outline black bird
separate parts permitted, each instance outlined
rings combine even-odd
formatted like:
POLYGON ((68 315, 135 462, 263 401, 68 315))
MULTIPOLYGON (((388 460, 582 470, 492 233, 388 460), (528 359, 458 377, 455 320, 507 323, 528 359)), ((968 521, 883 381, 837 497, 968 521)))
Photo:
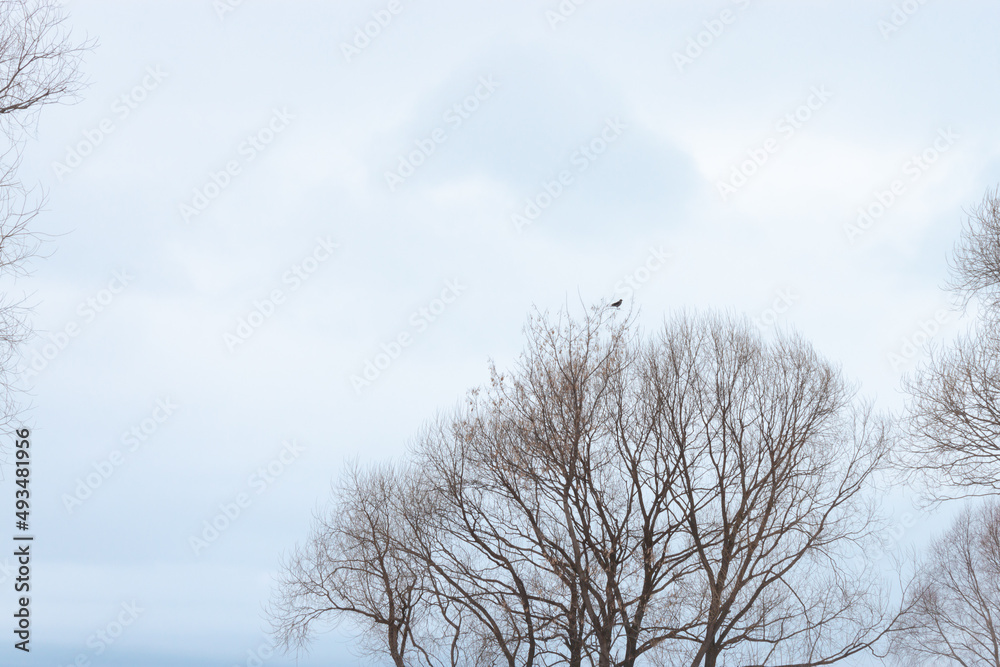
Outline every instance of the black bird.
POLYGON ((623 302, 623 299, 620 299, 610 304, 611 307, 617 308, 621 306, 623 302))

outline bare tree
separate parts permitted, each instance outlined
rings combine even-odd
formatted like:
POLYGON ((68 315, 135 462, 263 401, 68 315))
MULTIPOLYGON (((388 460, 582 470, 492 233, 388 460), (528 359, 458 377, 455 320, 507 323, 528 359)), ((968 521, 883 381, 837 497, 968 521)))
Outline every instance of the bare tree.
POLYGON ((455 606, 499 594, 495 608, 517 612, 502 622, 491 606, 469 610, 489 628, 505 664, 629 665, 688 626, 670 602, 677 596, 690 553, 672 485, 677 474, 664 452, 669 436, 657 426, 656 396, 644 393, 638 342, 629 336, 628 321, 619 323, 601 310, 579 324, 563 316, 554 321, 535 316, 529 324, 527 350, 511 375, 493 370, 489 389, 473 393, 464 409, 422 439, 416 457, 446 507, 442 523, 466 550, 440 549, 425 558, 434 570, 454 585, 446 594, 455 606), (455 562, 454 554, 472 551, 477 568, 455 562), (476 574, 491 567, 489 581, 476 574))
POLYGON ((974 327, 947 346, 934 351, 929 362, 903 381, 910 398, 908 409, 910 438, 900 462, 922 485, 931 502, 956 497, 1000 492, 1000 322, 1000 189, 986 194, 983 201, 971 211, 961 238, 953 254, 951 287, 967 305, 974 296, 980 299, 980 316, 974 327))
POLYGON ((0 0, 0 126, 9 139, 15 139, 18 130, 31 130, 40 108, 45 105, 75 99, 81 88, 79 64, 83 54, 93 43, 74 43, 69 32, 65 27, 65 18, 60 4, 52 0, 0 0))
MULTIPOLYGON (((509 373, 492 369, 490 385, 472 392, 455 411, 432 422, 415 441, 405 497, 380 497, 377 505, 397 518, 372 531, 368 516, 345 510, 364 495, 355 484, 338 502, 339 533, 365 535, 366 547, 350 556, 352 582, 332 595, 339 602, 308 605, 308 616, 295 615, 296 605, 278 607, 276 633, 286 643, 305 622, 325 615, 388 619, 399 609, 399 582, 414 595, 422 625, 405 633, 418 648, 408 664, 633 667, 642 663, 713 667, 719 664, 808 666, 830 664, 877 647, 896 620, 859 550, 875 538, 871 482, 890 445, 888 422, 858 400, 837 371, 797 337, 766 342, 746 320, 720 316, 683 316, 670 320, 656 340, 642 340, 632 319, 598 309, 578 322, 564 314, 530 319, 525 352, 509 373), (381 554, 390 554, 406 577, 388 576, 381 554), (358 593, 377 588, 379 597, 358 593)), ((326 587, 315 593, 316 574, 343 567, 345 546, 322 538, 322 526, 311 542, 318 567, 293 567, 278 586, 287 601, 306 588, 313 599, 331 599, 326 587)), ((398 663, 405 658, 390 643, 387 653, 398 663)))
POLYGON ((782 336, 768 343, 745 320, 711 317, 680 317, 669 324, 650 354, 654 391, 660 393, 673 446, 667 450, 677 461, 681 502, 698 567, 696 607, 701 624, 684 638, 694 645, 689 663, 692 667, 726 665, 825 665, 877 647, 896 619, 887 608, 886 593, 857 549, 873 540, 876 520, 872 507, 873 475, 883 466, 891 443, 889 421, 858 400, 836 367, 821 359, 809 345, 797 337, 782 336))
POLYGON ((968 212, 967 220, 951 260, 951 280, 948 287, 961 296, 965 305, 975 296, 981 297, 989 309, 996 310, 1000 305, 1000 187, 986 193, 982 201, 968 212))
MULTIPOLYGON (((33 131, 40 109, 49 104, 74 100, 81 88, 79 64, 82 54, 94 45, 90 42, 74 42, 65 26, 61 6, 54 0, 0 0, 0 151, 0 277, 23 275, 27 270, 26 261, 37 253, 40 234, 30 225, 43 205, 42 198, 24 186, 18 175, 21 152, 26 136, 33 131)), ((17 408, 12 389, 14 366, 19 346, 30 334, 24 302, 5 295, 0 300, 0 409, 4 423, 10 422, 17 408)))
POLYGON ((17 177, 22 145, 27 135, 33 131, 40 109, 45 105, 75 101, 82 87, 80 63, 83 54, 93 46, 93 42, 75 42, 65 26, 65 19, 60 4, 54 0, 0 0, 0 131, 6 144, 0 154, 0 273, 21 272, 27 259, 34 254, 36 237, 28 226, 40 208, 41 201, 33 198, 17 177))
POLYGON ((317 630, 348 618, 352 620, 363 651, 371 654, 388 655, 397 667, 414 664, 408 655, 423 651, 416 635, 423 619, 425 591, 422 572, 413 568, 399 546, 404 541, 399 532, 406 528, 402 513, 407 501, 407 474, 387 466, 365 469, 351 468, 344 476, 330 506, 316 515, 311 537, 305 546, 297 548, 284 563, 276 593, 267 610, 273 633, 285 649, 304 649, 317 630))
POLYGON ((948 348, 935 352, 930 361, 913 376, 907 378, 904 385, 909 395, 909 423, 911 436, 904 465, 912 469, 916 477, 922 478, 928 499, 937 501, 949 498, 1000 492, 1000 329, 983 320, 971 333, 960 335, 948 348))
POLYGON ((901 664, 908 665, 927 659, 940 663, 974 667, 1000 667, 1000 502, 991 500, 980 507, 963 511, 949 531, 933 543, 928 557, 919 570, 913 589, 911 609, 905 618, 905 630, 897 634, 893 648, 901 664))

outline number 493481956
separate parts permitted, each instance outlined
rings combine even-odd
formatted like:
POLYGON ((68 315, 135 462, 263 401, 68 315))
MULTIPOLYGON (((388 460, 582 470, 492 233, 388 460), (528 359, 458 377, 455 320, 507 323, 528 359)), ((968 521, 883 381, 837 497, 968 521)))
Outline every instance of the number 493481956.
POLYGON ((17 438, 16 445, 16 467, 15 471, 16 481, 15 502, 17 522, 16 527, 23 531, 28 530, 29 504, 30 493, 29 489, 30 471, 30 444, 29 439, 30 433, 29 429, 24 428, 16 431, 17 438))

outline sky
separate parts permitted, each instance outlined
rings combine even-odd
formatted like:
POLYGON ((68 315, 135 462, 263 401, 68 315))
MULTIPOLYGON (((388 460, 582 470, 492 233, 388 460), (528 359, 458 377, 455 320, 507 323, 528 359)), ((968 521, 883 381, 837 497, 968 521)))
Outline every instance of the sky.
MULTIPOLYGON (((649 332, 676 310, 717 308, 746 313, 766 332, 796 329, 887 410, 902 406, 899 383, 933 344, 942 344, 970 322, 943 291, 948 257, 968 210, 1000 181, 999 6, 983 1, 906 0, 642 2, 597 0, 429 0, 65 2, 73 35, 99 42, 82 63, 88 85, 77 104, 46 107, 25 153, 20 176, 48 193, 35 229, 51 235, 44 254, 8 290, 29 296, 36 337, 25 345, 21 373, 34 456, 33 652, 28 658, 4 647, 4 665, 253 665, 268 645, 261 613, 283 555, 302 539, 346 462, 398 459, 421 424, 487 379, 489 360, 508 367, 523 347, 522 327, 531 309, 577 308, 623 298, 649 332), (111 643, 98 638, 125 622, 111 643)), ((271 656, 267 666, 356 665, 343 632, 320 635, 308 656, 271 656)), ((921 515, 896 488, 900 544, 919 543, 944 526, 951 508, 921 515)), ((7 591, 13 558, 0 559, 0 585, 7 591)), ((9 618, 15 601, 9 591, 0 602, 9 618)), ((10 465, 0 485, 12 492, 10 465)))

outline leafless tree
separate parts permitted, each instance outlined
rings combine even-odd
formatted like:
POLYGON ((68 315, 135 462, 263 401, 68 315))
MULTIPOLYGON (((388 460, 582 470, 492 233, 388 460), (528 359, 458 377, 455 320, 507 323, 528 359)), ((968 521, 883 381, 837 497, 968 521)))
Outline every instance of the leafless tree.
POLYGON ((417 632, 423 620, 425 589, 422 571, 413 568, 400 547, 405 522, 401 516, 407 499, 407 474, 388 465, 366 469, 352 468, 345 474, 330 506, 316 515, 311 537, 305 546, 297 548, 285 562, 268 613, 274 635, 286 649, 303 649, 318 628, 350 617, 365 652, 389 656, 396 667, 414 664, 409 655, 423 650, 418 641, 417 632))
MULTIPOLYGON (((373 554, 392 553, 392 562, 405 563, 406 590, 414 590, 422 619, 411 664, 455 667, 463 665, 632 667, 641 664, 715 667, 719 664, 808 666, 830 664, 879 647, 896 618, 861 551, 876 538, 871 481, 884 462, 890 442, 888 422, 856 397, 837 370, 796 337, 765 341, 746 320, 723 316, 681 316, 668 321, 658 338, 644 341, 630 317, 598 309, 578 321, 565 315, 533 317, 528 323, 526 352, 508 373, 492 369, 490 385, 471 392, 462 406, 430 423, 414 444, 404 499, 382 498, 399 523, 378 532, 343 509, 357 500, 340 496, 338 516, 349 523, 340 530, 374 537, 373 554)), ((343 603, 309 606, 310 617, 376 614, 388 619, 392 594, 382 561, 359 551, 358 581, 338 592, 343 603), (381 597, 357 595, 376 587, 381 597)), ((306 571, 333 571, 343 561, 344 547, 313 537, 315 560, 323 567, 293 568, 278 586, 284 594, 316 586, 306 571)), ((284 607, 275 626, 280 639, 305 640, 303 619, 284 607)))
POLYGON ((0 274, 23 272, 25 261, 35 253, 37 238, 29 225, 41 206, 40 198, 33 198, 18 178, 21 150, 26 135, 33 131, 40 109, 45 105, 76 100, 82 85, 79 66, 82 55, 93 46, 93 42, 75 43, 65 25, 65 19, 60 4, 54 0, 0 0, 0 130, 5 144, 0 155, 0 274))
POLYGON ((659 393, 673 445, 668 449, 677 462, 682 510, 694 548, 699 596, 692 600, 702 624, 684 638, 694 645, 689 665, 825 665, 876 648, 895 622, 877 575, 859 554, 874 539, 873 476, 883 466, 891 443, 889 421, 873 412, 870 405, 859 401, 836 367, 821 359, 806 342, 788 335, 766 342, 747 322, 724 317, 682 317, 670 322, 649 355, 653 390, 659 393))
POLYGON ((972 297, 980 298, 980 315, 974 326, 951 343, 934 351, 929 361, 903 381, 910 398, 908 409, 910 438, 899 463, 922 485, 929 500, 938 501, 949 498, 1000 492, 1000 335, 1000 191, 994 189, 972 211, 952 258, 952 289, 960 295, 967 306, 972 297))
POLYGON ((959 516, 950 530, 933 544, 928 557, 919 570, 913 589, 911 609, 905 618, 905 630, 896 635, 893 647, 901 665, 911 665, 929 659, 934 663, 974 667, 1000 667, 1000 502, 991 500, 975 509, 967 509, 959 516))
POLYGON ((83 54, 93 43, 75 43, 65 25, 65 18, 60 4, 52 0, 0 0, 0 126, 9 139, 15 140, 19 130, 31 130, 42 105, 74 100, 81 88, 79 64, 83 54))
MULTIPOLYGON (((27 269, 26 261, 37 252, 40 233, 30 225, 42 206, 42 198, 24 186, 18 174, 21 152, 26 136, 33 131, 38 113, 44 105, 74 100, 81 88, 79 64, 82 54, 94 44, 90 42, 74 42, 65 26, 61 6, 54 0, 0 0, 0 144, 0 277, 23 275, 27 269)), ((26 309, 20 299, 4 295, 0 300, 0 412, 5 423, 10 421, 17 408, 11 388, 18 347, 29 335, 26 309)))
POLYGON ((562 316, 554 322, 538 316, 529 323, 527 350, 511 375, 493 370, 489 389, 471 394, 468 405, 424 436, 415 454, 431 486, 443 500, 442 524, 462 550, 448 544, 425 557, 438 576, 454 585, 444 592, 453 606, 498 595, 492 606, 468 610, 488 628, 503 665, 634 665, 640 657, 678 634, 689 624, 671 603, 679 594, 691 551, 672 486, 678 473, 665 454, 669 436, 658 428, 657 397, 644 393, 638 343, 629 335, 628 322, 616 323, 613 316, 599 311, 580 324, 562 316), (491 571, 488 581, 476 573, 491 571), (496 612, 510 609, 509 619, 496 612))
POLYGON ((972 332, 959 336, 949 347, 934 353, 932 360, 904 382, 910 397, 909 420, 911 436, 904 465, 913 469, 915 476, 922 479, 926 495, 933 501, 956 497, 1000 492, 1000 330, 990 322, 980 321, 972 332))
POLYGON ((989 309, 996 310, 1000 305, 1000 188, 987 192, 981 202, 969 211, 966 223, 952 256, 950 288, 961 296, 966 305, 975 296, 982 298, 989 309))

